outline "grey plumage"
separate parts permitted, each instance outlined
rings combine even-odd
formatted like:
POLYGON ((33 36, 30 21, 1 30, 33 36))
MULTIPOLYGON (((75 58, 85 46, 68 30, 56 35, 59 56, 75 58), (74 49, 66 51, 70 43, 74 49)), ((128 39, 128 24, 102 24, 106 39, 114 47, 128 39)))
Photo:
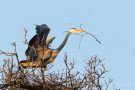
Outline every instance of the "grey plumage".
POLYGON ((30 56, 30 59, 34 59, 34 61, 37 57, 35 49, 39 46, 37 45, 42 46, 48 46, 46 44, 46 40, 48 35, 50 31, 50 29, 47 25, 43 24, 41 25, 36 25, 35 30, 36 28, 36 35, 33 36, 35 37, 31 37, 33 38, 29 41, 28 46, 28 47, 25 52, 26 56, 30 56))

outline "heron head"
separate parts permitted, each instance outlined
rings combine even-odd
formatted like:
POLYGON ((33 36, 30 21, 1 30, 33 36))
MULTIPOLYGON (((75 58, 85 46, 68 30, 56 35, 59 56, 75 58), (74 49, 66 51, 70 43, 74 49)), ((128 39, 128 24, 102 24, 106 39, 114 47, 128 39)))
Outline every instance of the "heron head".
POLYGON ((71 28, 71 29, 67 31, 70 33, 80 33, 85 32, 87 31, 77 28, 71 28))
POLYGON ((43 25, 36 25, 36 29, 35 27, 36 31, 36 33, 39 35, 45 33, 49 33, 50 29, 46 24, 41 24, 43 25))

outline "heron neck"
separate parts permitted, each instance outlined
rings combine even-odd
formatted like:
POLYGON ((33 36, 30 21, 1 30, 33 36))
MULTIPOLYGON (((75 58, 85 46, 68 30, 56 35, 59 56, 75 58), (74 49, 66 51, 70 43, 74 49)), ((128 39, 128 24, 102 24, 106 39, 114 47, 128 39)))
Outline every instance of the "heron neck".
POLYGON ((62 43, 57 49, 60 53, 61 49, 63 49, 63 48, 65 45, 67 41, 69 36, 70 36, 71 33, 68 32, 65 38, 62 43))

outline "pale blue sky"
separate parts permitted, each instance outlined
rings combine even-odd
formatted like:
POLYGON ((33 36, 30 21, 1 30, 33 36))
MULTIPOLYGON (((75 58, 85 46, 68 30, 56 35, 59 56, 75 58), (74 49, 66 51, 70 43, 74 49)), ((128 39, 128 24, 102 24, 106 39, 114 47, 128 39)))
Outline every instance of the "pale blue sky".
MULTIPOLYGON (((64 0, 24 0, 0 0, 0 32, 1 30, 0 37, 0 49, 7 51, 11 51, 13 49, 10 45, 11 42, 16 42, 17 44, 20 60, 25 58, 24 52, 26 48, 26 45, 23 45, 22 41, 24 40, 24 33, 23 28, 25 27, 28 31, 28 40, 35 34, 35 28, 34 24, 40 24, 44 23, 48 25, 51 29, 50 35, 57 36, 53 43, 53 48, 56 48, 62 41, 65 35, 63 32, 75 26, 70 24, 71 23, 78 25, 83 23, 87 27, 87 31, 95 34, 102 43, 100 46, 94 39, 87 36, 83 38, 80 49, 78 49, 80 37, 74 35, 70 37, 67 44, 58 56, 54 63, 54 64, 57 69, 61 69, 63 66, 63 58, 64 52, 67 52, 71 60, 74 58, 80 70, 84 70, 83 66, 84 60, 90 59, 89 58, 94 55, 97 55, 102 58, 105 58, 105 62, 108 68, 111 72, 109 73, 109 77, 113 78, 116 86, 122 90, 135 90, 135 76, 135 70, 134 72, 135 64, 134 66, 135 60, 135 40, 134 42, 135 34, 134 36, 135 30, 135 0, 64 0)), ((0 56, 1 62, 4 57, 0 56)))

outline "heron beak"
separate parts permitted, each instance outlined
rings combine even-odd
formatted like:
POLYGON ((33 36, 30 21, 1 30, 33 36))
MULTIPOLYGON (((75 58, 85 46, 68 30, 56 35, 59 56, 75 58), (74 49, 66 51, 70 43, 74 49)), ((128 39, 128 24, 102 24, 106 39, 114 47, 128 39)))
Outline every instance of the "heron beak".
POLYGON ((80 33, 85 32, 87 31, 80 29, 76 28, 72 28, 67 32, 74 33, 80 33))

